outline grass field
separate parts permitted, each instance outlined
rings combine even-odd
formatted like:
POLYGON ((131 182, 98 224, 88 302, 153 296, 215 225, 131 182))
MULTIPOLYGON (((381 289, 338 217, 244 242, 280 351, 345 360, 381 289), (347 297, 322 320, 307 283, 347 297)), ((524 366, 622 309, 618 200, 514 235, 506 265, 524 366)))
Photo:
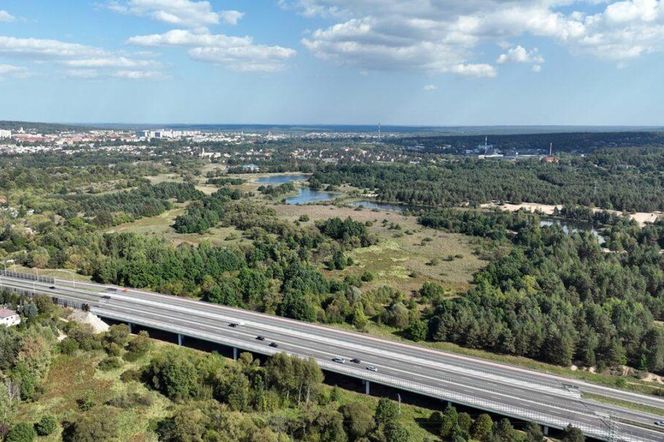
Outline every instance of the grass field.
POLYGON ((462 291, 468 288, 473 275, 486 264, 473 254, 472 239, 464 235, 445 233, 418 225, 415 217, 392 212, 376 211, 329 205, 273 205, 279 216, 293 222, 303 215, 309 216, 311 223, 333 217, 345 218, 349 217, 361 223, 371 222, 369 230, 378 240, 377 244, 369 247, 356 249, 349 254, 357 264, 342 271, 340 275, 351 274, 359 275, 365 271, 373 272, 377 276, 370 286, 389 285, 406 292, 419 289, 424 281, 435 281, 454 291, 462 291))
POLYGON ((211 229, 207 232, 202 234, 180 234, 174 231, 172 226, 176 217, 184 213, 185 209, 184 205, 179 205, 175 208, 156 216, 143 218, 130 223, 127 223, 112 227, 106 231, 111 232, 124 233, 129 232, 144 235, 155 235, 162 236, 176 245, 184 243, 197 245, 204 241, 208 241, 217 245, 224 245, 235 244, 243 241, 241 232, 233 227, 219 227, 211 229), (235 238, 230 240, 227 238, 235 238))

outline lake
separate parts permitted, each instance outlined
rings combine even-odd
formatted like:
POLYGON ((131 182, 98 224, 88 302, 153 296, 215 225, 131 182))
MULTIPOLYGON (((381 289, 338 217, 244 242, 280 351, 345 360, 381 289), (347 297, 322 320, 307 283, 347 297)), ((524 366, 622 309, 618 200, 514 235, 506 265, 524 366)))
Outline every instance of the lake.
POLYGON ((261 184, 276 185, 284 184, 289 182, 302 181, 306 181, 310 176, 302 174, 298 174, 296 175, 277 175, 262 177, 257 179, 256 182, 261 184))
POLYGON ((600 244, 604 244, 607 240, 595 228, 588 224, 577 223, 573 223, 568 221, 564 221, 553 219, 545 219, 540 221, 540 226, 551 226, 555 224, 560 225, 563 231, 567 234, 573 233, 581 231, 590 231, 597 239, 600 244))
POLYGON ((330 201, 335 199, 340 195, 339 193, 313 190, 307 187, 301 187, 299 191, 298 195, 286 198, 286 203, 291 205, 306 204, 316 202, 330 201))

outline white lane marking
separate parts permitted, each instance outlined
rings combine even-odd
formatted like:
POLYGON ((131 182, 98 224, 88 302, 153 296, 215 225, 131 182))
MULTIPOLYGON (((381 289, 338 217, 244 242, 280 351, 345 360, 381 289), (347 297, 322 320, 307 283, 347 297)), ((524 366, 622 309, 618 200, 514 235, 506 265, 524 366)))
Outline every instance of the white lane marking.
MULTIPOLYGON (((660 406, 664 406, 664 399, 645 396, 640 394, 616 389, 573 379, 529 370, 514 366, 510 366, 493 362, 451 353, 406 344, 394 341, 388 341, 370 336, 364 336, 354 333, 302 322, 280 317, 267 315, 230 307, 193 300, 134 289, 125 289, 120 287, 119 290, 127 290, 127 294, 132 292, 163 299, 164 301, 190 303, 200 307, 229 311, 259 318, 295 324, 306 327, 314 328, 332 333, 336 333, 381 343, 387 345, 396 346, 417 352, 424 352, 441 357, 448 357, 480 365, 491 366, 509 371, 517 371, 537 377, 541 377, 588 387, 611 393, 615 396, 628 396, 638 400, 653 403, 661 402, 660 406)), ((77 282, 76 284, 94 287, 98 290, 110 287, 115 288, 119 287, 93 283, 77 282)), ((561 392, 552 387, 541 385, 528 381, 527 385, 541 387, 553 390, 557 395, 561 392)), ((64 284, 72 285, 70 281, 54 279, 64 284)), ((458 367, 462 370, 469 370, 464 368, 458 367)), ((24 279, 19 282, 26 283, 24 279)))
MULTIPOLYGON (((205 327, 207 332, 219 332, 249 337, 252 343, 256 336, 252 333, 244 332, 236 328, 229 328, 206 324, 201 325, 189 320, 150 311, 145 312, 154 318, 162 318, 162 320, 167 322, 177 320, 185 323, 185 327, 205 327)), ((565 413, 572 413, 594 419, 597 419, 597 415, 571 409, 562 408, 558 406, 538 402, 524 398, 511 396, 508 394, 489 390, 490 396, 495 397, 503 397, 521 402, 534 404, 541 407, 550 408, 565 413)), ((307 352, 315 354, 327 355, 329 358, 316 358, 327 362, 340 355, 324 350, 311 348, 304 345, 297 344, 270 339, 271 342, 276 342, 288 348, 296 349, 308 357, 307 352)), ((405 374, 410 377, 414 376, 436 382, 440 382, 458 387, 454 382, 418 373, 407 371, 403 369, 387 366, 377 363, 372 363, 373 366, 381 367, 388 372, 396 372, 405 374)), ((464 390, 474 390, 482 392, 486 395, 487 390, 482 388, 468 385, 463 385, 464 390)), ((364 369, 352 364, 341 364, 356 370, 359 374, 364 374, 364 369)), ((131 308, 118 306, 112 308, 124 311, 128 313, 134 313, 131 308)))
MULTIPOLYGON (((510 378, 458 367, 452 365, 409 356, 403 356, 396 353, 364 346, 346 341, 344 345, 352 349, 381 356, 387 355, 391 358, 439 369, 450 372, 484 379, 490 381, 516 386, 520 388, 537 390, 558 396, 570 397, 580 399, 580 393, 546 386, 529 383, 510 378)), ((215 313, 211 313, 169 304, 168 308, 182 312, 214 319, 229 321, 237 321, 237 319, 215 313)), ((289 330, 284 333, 282 328, 266 324, 259 324, 249 321, 244 321, 255 328, 276 331, 301 338, 305 337, 311 340, 311 335, 297 331, 289 330)), ((110 299, 118 299, 141 304, 164 308, 163 304, 153 301, 127 296, 120 294, 116 294, 110 299)), ((340 344, 336 339, 319 336, 317 340, 331 344, 340 344)))

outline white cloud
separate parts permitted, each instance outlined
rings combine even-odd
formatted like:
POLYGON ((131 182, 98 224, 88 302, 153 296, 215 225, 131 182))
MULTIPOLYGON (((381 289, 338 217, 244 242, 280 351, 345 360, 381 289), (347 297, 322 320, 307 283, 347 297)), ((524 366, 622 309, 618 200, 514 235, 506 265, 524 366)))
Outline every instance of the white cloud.
POLYGON ((457 64, 447 69, 446 72, 450 72, 464 76, 477 77, 493 78, 497 75, 496 70, 493 66, 486 64, 457 64))
POLYGON ((215 12, 209 1, 178 0, 128 0, 126 1, 111 1, 107 4, 107 8, 120 13, 148 17, 174 26, 191 28, 204 29, 209 26, 216 25, 222 22, 234 25, 244 16, 242 12, 232 10, 215 12))
POLYGON ((15 17, 13 16, 8 12, 4 10, 0 10, 0 22, 10 22, 15 20, 15 17))
POLYGON ((198 33, 187 30, 177 29, 164 33, 131 37, 128 41, 130 44, 149 47, 169 46, 186 47, 191 58, 200 61, 222 65, 238 71, 255 71, 272 72, 283 68, 286 60, 295 56, 296 52, 292 49, 279 46, 271 46, 255 44, 252 38, 247 36, 243 37, 229 36, 222 34, 198 33))
POLYGON ((112 76, 119 78, 140 80, 145 79, 153 79, 162 78, 163 76, 160 72, 156 71, 127 70, 121 70, 112 74, 112 76))
POLYGON ((11 77, 20 77, 22 78, 28 76, 28 71, 26 68, 13 65, 5 64, 0 64, 0 79, 11 77))
POLYGON ((0 36, 0 55, 30 60, 39 63, 52 63, 66 67, 65 74, 69 76, 74 76, 80 78, 88 78, 100 76, 112 76, 122 70, 130 69, 134 71, 154 72, 156 68, 160 67, 159 63, 154 60, 143 57, 114 52, 91 46, 49 39, 21 38, 6 36, 0 36))
POLYGON ((423 87, 424 92, 425 91, 435 91, 439 88, 436 85, 432 84, 428 84, 423 87))
POLYGON ((244 17, 244 13, 239 11, 233 10, 226 10, 219 13, 220 17, 225 24, 235 25, 244 17))
MULTIPOLYGON (((314 16, 332 21, 329 26, 313 30, 302 42, 316 57, 365 69, 407 69, 491 76, 495 75, 495 68, 477 58, 486 57, 477 49, 484 43, 504 43, 514 39, 533 37, 552 40, 567 46, 572 53, 579 55, 590 55, 619 62, 651 53, 664 52, 664 0, 457 0, 435 1, 427 0, 395 1, 373 0, 280 0, 282 7, 298 9, 304 16, 314 16)), ((540 66, 543 61, 542 55, 516 46, 514 53, 507 52, 497 59, 499 63, 514 62, 529 63, 540 66)))
POLYGON ((544 62, 544 58, 539 53, 538 49, 536 48, 529 50, 519 45, 508 49, 507 52, 500 55, 497 60, 497 64, 514 63, 541 64, 544 62))

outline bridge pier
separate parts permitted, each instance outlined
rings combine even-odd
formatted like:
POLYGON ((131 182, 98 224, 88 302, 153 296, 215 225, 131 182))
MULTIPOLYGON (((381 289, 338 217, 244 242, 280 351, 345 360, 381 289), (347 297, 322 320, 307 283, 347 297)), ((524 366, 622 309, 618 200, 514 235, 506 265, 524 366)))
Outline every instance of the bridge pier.
POLYGON ((549 427, 547 426, 543 426, 542 429, 544 435, 547 436, 548 436, 549 432, 549 427))
POLYGON ((365 393, 366 395, 370 395, 370 388, 371 384, 370 381, 366 380, 364 380, 365 389, 365 393))
POLYGON ((238 358, 238 351, 237 347, 233 347, 233 358, 236 362, 238 358))
POLYGON ((184 336, 182 334, 178 334, 177 336, 178 340, 178 345, 181 346, 183 345, 184 340, 184 336))
POLYGON ((133 333, 133 327, 132 323, 127 323, 128 329, 130 334, 133 333))

